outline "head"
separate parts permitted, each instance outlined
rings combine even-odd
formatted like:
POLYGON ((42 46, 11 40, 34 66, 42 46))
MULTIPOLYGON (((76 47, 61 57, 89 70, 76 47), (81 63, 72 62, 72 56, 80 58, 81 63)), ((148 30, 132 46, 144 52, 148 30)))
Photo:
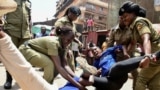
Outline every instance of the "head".
POLYGON ((55 29, 54 25, 51 29, 51 31, 55 30, 55 29))
POLYGON ((102 50, 98 47, 96 46, 92 48, 92 52, 95 58, 99 58, 101 56, 102 52, 102 50))
POLYGON ((75 38, 75 34, 73 30, 72 31, 72 27, 66 26, 62 26, 64 27, 56 27, 56 29, 55 29, 58 36, 61 40, 62 42, 62 44, 64 48, 68 46, 74 39, 75 38))
POLYGON ((46 33, 46 28, 47 27, 43 26, 41 28, 41 33, 46 33))
POLYGON ((75 6, 70 6, 72 7, 69 7, 66 11, 64 15, 65 17, 67 14, 68 18, 72 21, 75 21, 78 17, 79 16, 81 15, 81 11, 80 8, 79 8, 75 6))
POLYGON ((144 8, 141 7, 137 4, 130 1, 126 1, 128 2, 124 2, 122 6, 120 7, 119 12, 119 16, 121 16, 121 18, 126 26, 128 26, 135 20, 137 16, 142 17, 146 16, 146 12, 144 8))

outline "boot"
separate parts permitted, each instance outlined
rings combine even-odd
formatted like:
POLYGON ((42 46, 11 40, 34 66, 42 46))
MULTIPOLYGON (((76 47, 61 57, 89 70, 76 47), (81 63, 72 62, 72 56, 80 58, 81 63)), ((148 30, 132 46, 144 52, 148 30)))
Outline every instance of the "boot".
POLYGON ((8 71, 6 71, 6 75, 7 75, 5 84, 4 85, 4 89, 11 89, 12 87, 12 77, 8 71))

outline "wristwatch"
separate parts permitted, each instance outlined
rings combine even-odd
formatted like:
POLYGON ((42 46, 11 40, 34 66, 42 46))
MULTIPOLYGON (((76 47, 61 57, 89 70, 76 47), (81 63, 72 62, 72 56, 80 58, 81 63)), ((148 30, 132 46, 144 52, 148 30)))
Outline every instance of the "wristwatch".
POLYGON ((144 58, 147 57, 151 60, 155 59, 154 58, 152 54, 148 54, 144 55, 144 58))

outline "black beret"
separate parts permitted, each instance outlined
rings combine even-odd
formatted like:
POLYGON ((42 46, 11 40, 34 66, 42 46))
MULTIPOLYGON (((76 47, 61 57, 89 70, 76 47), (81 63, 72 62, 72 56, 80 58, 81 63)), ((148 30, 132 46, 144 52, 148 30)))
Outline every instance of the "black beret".
POLYGON ((127 12, 128 13, 134 12, 137 16, 139 12, 139 5, 137 5, 137 4, 130 1, 126 1, 128 2, 124 2, 122 6, 120 7, 119 11, 119 15, 120 17, 123 13, 127 12))
POLYGON ((78 16, 81 15, 81 11, 78 7, 74 6, 70 6, 72 7, 69 7, 69 11, 74 14, 78 16))

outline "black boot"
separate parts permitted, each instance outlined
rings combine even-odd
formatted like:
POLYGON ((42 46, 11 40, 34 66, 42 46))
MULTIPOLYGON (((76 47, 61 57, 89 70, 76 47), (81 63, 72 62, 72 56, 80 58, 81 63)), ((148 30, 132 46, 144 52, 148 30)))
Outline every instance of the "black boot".
POLYGON ((12 87, 12 77, 8 71, 6 71, 6 75, 7 75, 5 84, 4 85, 4 89, 11 89, 12 87))

